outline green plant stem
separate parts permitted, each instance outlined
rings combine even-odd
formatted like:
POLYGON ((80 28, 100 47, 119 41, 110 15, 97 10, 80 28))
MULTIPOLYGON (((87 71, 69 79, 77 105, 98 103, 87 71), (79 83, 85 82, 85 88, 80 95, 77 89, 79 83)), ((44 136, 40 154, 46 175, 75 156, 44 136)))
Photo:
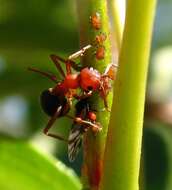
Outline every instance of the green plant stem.
POLYGON ((122 37, 122 24, 120 18, 119 11, 116 0, 108 0, 109 5, 108 6, 111 17, 112 23, 112 34, 116 41, 117 47, 119 51, 120 49, 122 37))
POLYGON ((156 1, 157 0, 127 0, 127 7, 126 20, 122 47, 119 62, 119 69, 116 82, 115 83, 115 91, 111 117, 106 146, 104 165, 103 176, 101 186, 101 190, 138 190, 138 183, 140 159, 141 149, 142 131, 144 107, 146 82, 148 66, 148 61, 150 49, 152 31, 156 1))
MULTIPOLYGON (((89 44, 93 44, 93 46, 83 58, 83 64, 86 66, 91 66, 99 71, 99 72, 104 73, 105 69, 106 69, 107 65, 111 63, 111 49, 109 33, 109 25, 108 21, 106 1, 102 0, 77 0, 77 5, 79 22, 80 36, 80 46, 82 47, 89 44), (95 37, 100 34, 105 34, 107 38, 101 45, 105 48, 105 54, 104 59, 100 60, 96 59, 95 53, 100 44, 95 44, 95 37), (99 30, 93 28, 90 22, 90 17, 96 13, 100 15, 101 26, 99 30)), ((84 157, 82 173, 82 177, 84 185, 84 189, 98 189, 100 182, 102 174, 102 168, 104 153, 105 142, 107 133, 107 129, 109 122, 110 114, 106 111, 98 111, 104 108, 102 97, 100 99, 100 95, 96 94, 92 99, 93 105, 97 111, 97 120, 102 124, 103 130, 96 135, 91 131, 86 134, 84 138, 84 157)), ((112 93, 108 95, 108 102, 109 108, 111 107, 112 97, 112 93)))

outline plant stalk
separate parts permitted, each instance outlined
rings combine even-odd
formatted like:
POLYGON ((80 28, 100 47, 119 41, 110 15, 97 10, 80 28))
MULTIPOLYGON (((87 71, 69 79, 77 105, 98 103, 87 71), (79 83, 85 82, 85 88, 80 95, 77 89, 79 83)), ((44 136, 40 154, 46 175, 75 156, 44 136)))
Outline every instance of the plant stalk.
MULTIPOLYGON (((98 71, 103 74, 107 66, 112 62, 111 51, 109 24, 107 13, 107 8, 106 1, 102 0, 77 0, 77 9, 79 21, 80 37, 80 46, 83 47, 89 44, 93 45, 88 52, 83 58, 82 63, 86 66, 92 67, 98 71), (97 14, 100 19, 100 28, 96 29, 93 27, 91 18, 97 14), (104 50, 104 56, 101 60, 96 58, 96 52, 99 47, 103 47, 105 51, 104 50), (96 37, 103 34, 106 39, 103 42, 99 43, 96 42, 96 37)), ((103 128, 102 131, 95 135, 94 133, 90 131, 85 134, 84 141, 84 157, 82 171, 82 178, 84 189, 98 190, 101 179, 103 163, 104 151, 105 143, 107 132, 107 128, 109 123, 110 113, 106 111, 98 111, 104 108, 103 100, 98 93, 91 98, 93 107, 99 112, 96 112, 97 116, 97 121, 100 122, 103 128)), ((112 92, 108 96, 108 105, 111 109, 112 96, 112 92)))
POLYGON ((109 129, 107 139, 105 154, 103 174, 101 185, 101 190, 139 190, 138 180, 139 176, 140 159, 141 151, 142 133, 143 119, 145 96, 146 83, 150 50, 151 38, 156 4, 156 0, 128 0, 127 5, 126 20, 122 45, 119 61, 119 68, 117 78, 114 89, 115 91, 113 102, 109 129))

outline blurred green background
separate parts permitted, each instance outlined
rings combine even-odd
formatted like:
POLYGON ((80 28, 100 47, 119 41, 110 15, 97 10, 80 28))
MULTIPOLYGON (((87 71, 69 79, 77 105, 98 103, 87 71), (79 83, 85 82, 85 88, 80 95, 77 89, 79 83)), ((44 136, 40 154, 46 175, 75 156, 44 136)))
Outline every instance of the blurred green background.
MULTIPOLYGON (((39 100, 39 95, 43 90, 53 86, 53 83, 45 78, 27 71, 27 67, 31 66, 56 73, 55 67, 48 57, 52 52, 65 57, 79 49, 79 37, 77 24, 77 16, 75 2, 71 0, 24 0, 0 0, 0 136, 1 140, 5 135, 7 139, 14 138, 16 143, 20 140, 29 141, 43 151, 56 157, 61 160, 68 166, 73 168, 79 176, 80 174, 82 155, 81 153, 74 163, 69 163, 67 156, 67 146, 63 143, 42 135, 42 130, 49 118, 43 112, 40 107, 39 100)), ((145 180, 144 186, 146 190, 172 190, 172 132, 171 128, 172 124, 172 26, 171 22, 172 14, 172 1, 168 0, 159 0, 158 4, 153 37, 153 42, 150 63, 145 113, 143 147, 141 183, 145 180)), ((71 125, 71 121, 62 118, 58 120, 54 126, 55 131, 58 125, 58 131, 67 135, 71 125)), ((2 155, 0 149, 0 157, 2 155)))

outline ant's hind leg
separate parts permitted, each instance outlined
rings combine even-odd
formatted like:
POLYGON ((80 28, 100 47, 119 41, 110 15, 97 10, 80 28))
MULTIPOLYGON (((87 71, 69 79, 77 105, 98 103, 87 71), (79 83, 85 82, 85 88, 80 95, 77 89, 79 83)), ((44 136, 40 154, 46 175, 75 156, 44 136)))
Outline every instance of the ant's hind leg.
POLYGON ((57 110, 55 114, 51 118, 48 122, 47 126, 45 127, 43 131, 45 135, 58 139, 63 141, 68 142, 68 140, 63 137, 62 136, 57 134, 49 133, 50 128, 51 128, 58 117, 61 111, 62 107, 61 105, 57 110))

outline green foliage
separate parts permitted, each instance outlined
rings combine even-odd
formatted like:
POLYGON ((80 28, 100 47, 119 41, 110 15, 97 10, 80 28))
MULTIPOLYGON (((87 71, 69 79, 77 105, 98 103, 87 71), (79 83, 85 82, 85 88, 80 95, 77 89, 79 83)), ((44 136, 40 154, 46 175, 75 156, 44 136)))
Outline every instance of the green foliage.
POLYGON ((65 51, 66 47, 71 50, 75 47, 76 49, 78 40, 77 39, 76 23, 73 17, 69 22, 62 22, 67 17, 72 18, 72 12, 71 5, 69 0, 61 1, 53 1, 45 0, 40 2, 36 2, 33 0, 29 1, 15 0, 16 1, 9 0, 5 1, 1 0, 0 15, 0 29, 1 27, 0 36, 0 40, 1 42, 0 47, 16 48, 32 48, 49 49, 54 50, 59 49, 65 51), (63 38, 60 37, 63 36, 63 38))
POLYGON ((157 123, 151 123, 145 125, 149 127, 146 127, 144 131, 143 146, 144 167, 145 183, 145 190, 167 190, 172 189, 172 151, 171 153, 172 147, 172 137, 171 139, 172 130, 169 126, 161 125, 157 123))
POLYGON ((0 189, 7 190, 45 190, 49 189, 54 190, 64 190, 68 189, 73 190, 81 190, 81 185, 78 179, 71 170, 65 167, 60 161, 56 161, 55 159, 40 152, 36 149, 29 143, 23 141, 19 141, 11 140, 4 138, 0 138, 0 149, 1 153, 0 160, 0 189))

